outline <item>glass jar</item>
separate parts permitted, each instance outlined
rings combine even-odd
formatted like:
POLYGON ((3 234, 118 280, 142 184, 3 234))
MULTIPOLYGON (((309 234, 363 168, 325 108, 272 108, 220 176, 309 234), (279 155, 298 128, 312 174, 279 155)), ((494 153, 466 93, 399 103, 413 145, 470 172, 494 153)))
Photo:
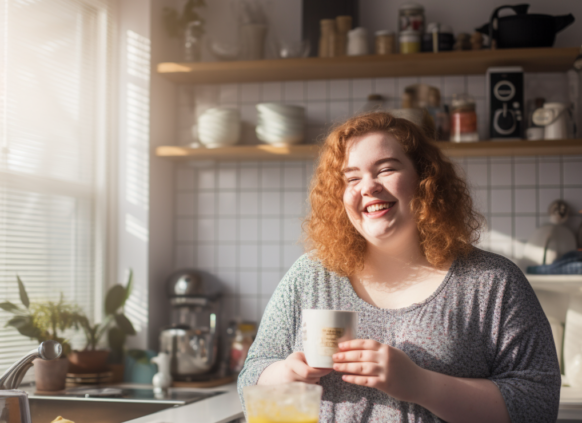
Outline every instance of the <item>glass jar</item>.
POLYGON ((380 30, 375 33, 375 55, 385 55, 394 53, 394 47, 395 41, 394 32, 387 30, 380 30))
POLYGON ((451 119, 450 130, 450 141, 455 142, 470 142, 479 141, 479 136, 477 130, 477 118, 474 99, 470 96, 466 94, 454 94, 452 100, 450 114, 451 119))
POLYGON ((184 48, 184 60, 187 62, 201 62, 203 29, 201 21, 191 21, 187 26, 185 31, 184 48))
POLYGON ((425 22, 424 12, 424 8, 422 5, 415 3, 405 3, 399 7, 399 22, 398 24, 399 32, 408 31, 412 30, 420 33, 424 32, 425 22))
POLYGON ((256 325, 252 323, 241 323, 237 327, 233 341, 232 341, 230 357, 230 371, 236 373, 240 372, 243 367, 251 345, 256 334, 256 325))
POLYGON ((400 49, 400 53, 405 54, 415 53, 420 52, 420 33, 416 31, 402 31, 399 38, 400 49))

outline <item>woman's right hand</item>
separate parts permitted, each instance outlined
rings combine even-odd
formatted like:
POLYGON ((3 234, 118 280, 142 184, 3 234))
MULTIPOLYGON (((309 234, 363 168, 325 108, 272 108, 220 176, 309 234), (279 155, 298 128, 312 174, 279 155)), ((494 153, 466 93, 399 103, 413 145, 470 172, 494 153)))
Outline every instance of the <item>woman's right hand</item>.
POLYGON ((312 384, 319 382, 320 378, 332 372, 333 369, 323 369, 310 367, 307 363, 303 352, 295 352, 290 355, 284 360, 276 362, 267 367, 262 373, 256 385, 268 385, 285 383, 297 381, 312 384))

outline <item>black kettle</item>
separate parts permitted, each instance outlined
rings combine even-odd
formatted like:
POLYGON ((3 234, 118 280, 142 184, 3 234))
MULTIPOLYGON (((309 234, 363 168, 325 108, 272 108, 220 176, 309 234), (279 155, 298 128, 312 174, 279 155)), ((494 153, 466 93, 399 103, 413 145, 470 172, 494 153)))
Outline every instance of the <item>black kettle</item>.
POLYGON ((556 34, 574 22, 575 18, 572 14, 557 16, 538 14, 527 14, 529 4, 512 5, 501 6, 495 9, 491 17, 490 22, 476 29, 479 32, 489 36, 491 45, 495 45, 498 48, 522 48, 545 47, 552 47, 554 43, 556 34), (499 12, 504 9, 512 9, 516 14, 502 17, 498 17, 499 12))

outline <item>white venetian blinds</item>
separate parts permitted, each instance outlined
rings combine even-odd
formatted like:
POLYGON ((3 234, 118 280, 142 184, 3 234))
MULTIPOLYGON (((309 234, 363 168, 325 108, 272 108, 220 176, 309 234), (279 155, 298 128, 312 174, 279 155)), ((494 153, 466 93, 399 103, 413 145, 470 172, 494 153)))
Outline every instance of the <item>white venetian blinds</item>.
MULTIPOLYGON (((110 87, 112 15, 106 0, 0 0, 0 301, 10 300, 19 304, 16 274, 21 277, 32 300, 57 299, 62 291, 66 298, 78 304, 92 317, 95 309, 95 292, 101 283, 100 273, 105 223, 102 212, 106 189, 107 138, 110 132, 108 113, 110 87)), ((15 329, 3 327, 11 315, 0 309, 0 372, 34 346, 34 342, 22 337, 15 329)))

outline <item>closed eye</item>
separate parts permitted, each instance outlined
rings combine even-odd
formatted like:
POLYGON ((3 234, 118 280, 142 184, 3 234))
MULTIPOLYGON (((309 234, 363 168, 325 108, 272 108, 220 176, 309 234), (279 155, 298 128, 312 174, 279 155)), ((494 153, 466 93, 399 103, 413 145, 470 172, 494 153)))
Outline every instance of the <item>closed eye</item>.
POLYGON ((380 173, 384 173, 391 172, 395 171, 397 169, 389 168, 385 168, 380 170, 380 173))

